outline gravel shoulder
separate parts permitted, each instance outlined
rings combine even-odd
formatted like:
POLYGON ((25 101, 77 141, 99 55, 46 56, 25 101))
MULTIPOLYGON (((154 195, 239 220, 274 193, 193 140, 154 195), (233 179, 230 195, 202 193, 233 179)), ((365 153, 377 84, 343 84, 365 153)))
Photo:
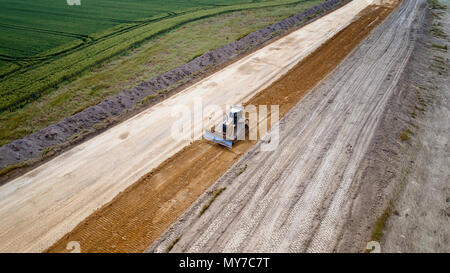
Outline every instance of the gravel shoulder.
MULTIPOLYGON (((352 22, 353 18, 371 2, 353 1, 343 7, 241 59, 201 81, 105 132, 81 144, 14 180, 0 187, 0 251, 15 252, 33 252, 45 250, 60 239, 98 209, 106 205, 122 192, 180 150, 189 145, 189 141, 175 140, 170 137, 172 124, 179 119, 171 114, 171 105, 184 105, 193 110, 195 98, 202 98, 204 107, 211 104, 226 106, 241 103, 246 101, 278 79, 314 50, 352 22), (241 86, 247 86, 244 91, 241 86)), ((136 94, 138 89, 129 92, 136 94)))

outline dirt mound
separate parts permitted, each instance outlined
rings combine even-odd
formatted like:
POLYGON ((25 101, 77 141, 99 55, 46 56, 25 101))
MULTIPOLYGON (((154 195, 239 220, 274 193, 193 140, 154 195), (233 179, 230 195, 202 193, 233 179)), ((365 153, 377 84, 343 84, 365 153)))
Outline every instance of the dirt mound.
POLYGON ((180 67, 174 69, 140 84, 135 87, 126 90, 78 113, 64 119, 57 123, 23 138, 0 147, 0 169, 29 160, 39 158, 49 148, 57 146, 70 141, 74 135, 98 131, 95 125, 104 124, 108 118, 117 117, 138 106, 144 98, 152 95, 157 96, 163 90, 173 89, 198 77, 202 74, 230 60, 263 44, 269 40, 281 35, 286 30, 304 25, 328 12, 333 10, 350 1, 348 0, 329 0, 325 2, 272 25, 251 33, 243 38, 215 50, 209 51, 180 67))

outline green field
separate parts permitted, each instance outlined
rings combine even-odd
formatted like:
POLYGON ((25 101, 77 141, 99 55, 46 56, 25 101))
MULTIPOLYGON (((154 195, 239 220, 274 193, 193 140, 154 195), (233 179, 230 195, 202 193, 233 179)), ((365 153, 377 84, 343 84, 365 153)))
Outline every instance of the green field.
POLYGON ((192 1, 180 0, 124 0, 120 1, 114 0, 81 0, 81 5, 68 5, 65 0, 38 0, 34 1, 24 0, 1 0, 0 19, 0 54, 11 58, 32 56, 76 40, 80 42, 85 42, 91 34, 105 30, 121 24, 138 24, 156 15, 169 16, 193 9, 200 9, 213 8, 217 6, 228 5, 239 3, 252 2, 243 0, 196 0, 192 1))
POLYGON ((0 68, 0 145, 4 144, 43 128, 67 116, 99 102, 107 96, 115 94, 144 80, 183 64, 202 53, 235 40, 253 31, 324 1, 320 0, 286 1, 237 1, 212 0, 192 1, 141 1, 133 0, 118 2, 104 0, 90 1, 97 3, 91 9, 83 10, 90 3, 81 0, 81 6, 56 5, 49 5, 58 2, 54 0, 36 1, 30 6, 25 5, 25 1, 2 1, 7 9, 0 10, 1 55, 4 61, 0 68), (1 26, 14 24, 21 27, 24 31, 1 26), (38 31, 35 37, 30 29, 51 30, 51 32, 38 31), (43 13, 39 16, 34 14, 32 6, 43 13), (74 38, 66 33, 79 35, 74 38), (57 32, 66 34, 57 36, 57 32))

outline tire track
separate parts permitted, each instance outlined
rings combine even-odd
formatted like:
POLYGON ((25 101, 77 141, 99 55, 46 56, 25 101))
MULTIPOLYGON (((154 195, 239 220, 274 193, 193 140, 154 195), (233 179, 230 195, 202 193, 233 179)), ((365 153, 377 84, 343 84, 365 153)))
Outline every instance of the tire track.
MULTIPOLYGON (((238 161, 212 188, 227 186, 227 190, 223 192, 200 218, 193 216, 205 198, 200 198, 148 251, 163 252, 174 238, 180 238, 171 251, 178 252, 320 252, 335 250, 347 222, 351 220, 349 212, 356 194, 365 189, 360 187, 361 182, 356 176, 361 162, 365 156, 386 106, 387 100, 393 96, 400 77, 409 59, 416 40, 416 26, 422 23, 425 0, 404 1, 389 18, 379 27, 324 81, 290 110, 280 123, 280 144, 275 152, 259 152, 260 142, 238 161), (236 177, 231 174, 244 164, 248 166, 245 172, 236 177)), ((363 25, 368 27, 377 21, 366 20, 363 25)), ((379 6, 373 8, 382 11, 384 7, 379 6)), ((360 234, 370 231, 360 230, 360 234)))

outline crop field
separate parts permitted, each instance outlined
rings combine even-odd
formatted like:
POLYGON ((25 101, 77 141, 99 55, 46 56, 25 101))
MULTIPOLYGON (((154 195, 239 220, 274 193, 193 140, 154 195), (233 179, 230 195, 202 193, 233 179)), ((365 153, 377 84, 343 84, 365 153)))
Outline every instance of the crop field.
MULTIPOLYGON (((82 4, 78 7, 70 6, 64 7, 55 0, 49 0, 36 7, 38 11, 27 8, 29 15, 19 14, 23 11, 18 2, 5 3, 9 10, 2 7, 2 20, 1 31, 9 33, 18 33, 11 41, 1 41, 6 45, 5 52, 12 53, 15 44, 26 44, 18 47, 22 55, 2 55, 2 60, 9 63, 0 66, 0 112, 21 107, 41 96, 45 90, 71 78, 86 69, 102 62, 113 56, 150 38, 188 22, 222 13, 260 7, 286 4, 294 1, 266 1, 247 3, 240 1, 148 1, 139 3, 138 1, 112 2, 104 0, 96 1, 96 6, 84 13, 82 4), (106 24, 97 24, 95 20, 89 20, 101 15, 110 20, 105 19, 106 24), (30 39, 26 32, 38 35, 34 39, 30 39), (149 18, 137 20, 144 15, 147 9, 149 18), (71 13, 65 11, 72 8, 80 9, 71 13), (103 13, 103 6, 108 7, 109 2, 109 8, 103 13), (12 18, 3 18, 10 13, 12 18), (87 32, 81 33, 79 26, 87 32), (149 3, 147 8, 142 7, 145 3, 149 3), (28 45, 28 40, 36 40, 28 45), (71 26, 73 20, 78 23, 71 26), (51 36, 55 36, 50 40, 45 40, 51 36), (110 18, 115 14, 117 19, 110 18), (97 31, 91 35, 89 31, 97 31), (130 12, 122 13, 123 9, 130 12), (138 11, 133 14, 132 10, 138 11), (85 26, 82 21, 86 22, 85 26)), ((23 6, 27 6, 29 2, 23 2, 23 6)))
POLYGON ((212 27, 206 30, 202 24, 194 25, 195 31, 184 30, 185 34, 178 34, 176 45, 169 41, 154 43, 151 47, 158 46, 158 50, 146 54, 145 58, 166 55, 154 68, 150 67, 149 73, 139 75, 139 79, 143 80, 183 64, 199 54, 227 43, 261 27, 275 22, 322 1, 318 0, 245 1, 241 0, 207 0, 189 1, 185 0, 153 1, 144 1, 130 0, 123 2, 104 0, 98 0, 87 3, 82 0, 80 6, 69 6, 63 1, 49 0, 39 1, 28 4, 24 1, 2 0, 2 8, 0 12, 0 109, 0 145, 4 144, 33 132, 91 105, 131 84, 130 79, 135 71, 141 69, 142 63, 126 71, 116 66, 114 78, 123 78, 121 82, 114 85, 97 83, 87 89, 75 87, 70 89, 62 88, 85 73, 96 74, 95 68, 122 54, 129 54, 130 50, 140 47, 169 33, 178 32, 180 28, 196 22, 204 22, 209 18, 213 19, 207 24, 212 27), (203 31, 207 37, 216 36, 212 42, 204 41, 201 47, 195 47, 188 41, 195 32, 196 40, 201 40, 203 31), (65 91, 64 99, 60 95, 57 102, 50 102, 44 98, 62 89, 65 91), (95 91, 93 96, 72 100, 77 93, 91 94, 95 91), (224 18, 226 14, 240 14, 236 17, 224 18), (179 46, 174 54, 167 55, 175 46, 179 46), (186 43, 180 43, 181 37, 186 35, 186 43), (250 12, 251 21, 247 18, 245 12, 250 12), (36 115, 44 110, 48 114, 36 115), (127 77, 121 77, 122 72, 127 73, 127 77), (221 24, 227 24, 221 28, 221 24))

